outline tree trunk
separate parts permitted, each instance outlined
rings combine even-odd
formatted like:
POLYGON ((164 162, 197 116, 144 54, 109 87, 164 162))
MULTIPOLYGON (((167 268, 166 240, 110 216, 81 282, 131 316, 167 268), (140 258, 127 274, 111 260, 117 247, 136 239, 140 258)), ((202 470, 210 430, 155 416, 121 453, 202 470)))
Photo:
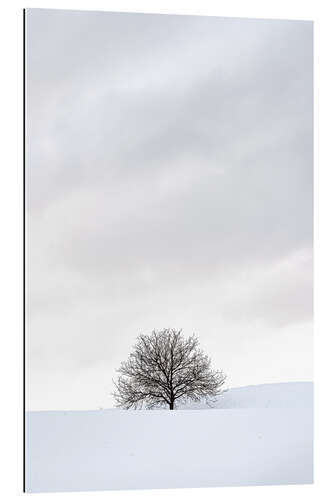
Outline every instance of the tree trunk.
POLYGON ((169 403, 169 408, 170 410, 174 410, 174 402, 173 401, 169 403))

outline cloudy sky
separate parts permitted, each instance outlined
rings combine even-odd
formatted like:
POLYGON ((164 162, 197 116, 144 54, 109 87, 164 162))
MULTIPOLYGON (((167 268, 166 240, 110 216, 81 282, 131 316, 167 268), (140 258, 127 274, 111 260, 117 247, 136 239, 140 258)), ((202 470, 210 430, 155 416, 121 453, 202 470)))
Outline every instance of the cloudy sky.
POLYGON ((116 368, 125 359, 138 334, 165 327, 183 328, 184 335, 197 334, 216 367, 226 370, 229 386, 312 379, 312 233, 313 212, 312 147, 312 22, 41 10, 33 9, 27 11, 27 137, 26 160, 27 275, 26 356, 27 408, 31 410, 104 408, 114 406, 110 393, 116 368))

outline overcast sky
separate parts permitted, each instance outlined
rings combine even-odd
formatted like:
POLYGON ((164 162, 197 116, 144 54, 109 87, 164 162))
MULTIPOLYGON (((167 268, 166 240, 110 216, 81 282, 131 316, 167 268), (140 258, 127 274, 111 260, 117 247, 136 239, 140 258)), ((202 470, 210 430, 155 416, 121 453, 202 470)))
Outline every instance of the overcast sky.
POLYGON ((224 368, 231 386, 312 379, 312 234, 313 230, 312 127, 312 22, 134 14, 124 14, 32 9, 27 11, 27 142, 26 155, 27 285, 26 337, 27 343, 27 410, 107 408, 115 404, 109 395, 116 369, 127 356, 138 334, 166 327, 182 328, 185 335, 196 333, 216 368, 224 368))

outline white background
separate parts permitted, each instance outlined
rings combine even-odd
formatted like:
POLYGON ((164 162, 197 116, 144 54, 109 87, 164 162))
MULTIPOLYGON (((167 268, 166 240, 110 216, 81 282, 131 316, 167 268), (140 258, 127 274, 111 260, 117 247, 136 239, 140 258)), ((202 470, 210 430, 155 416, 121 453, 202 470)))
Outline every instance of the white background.
MULTIPOLYGON (((22 8, 27 7, 61 8, 192 14, 291 19, 315 20, 315 245, 315 486, 294 486, 233 488, 198 490, 173 490, 52 494, 52 498, 67 499, 86 498, 139 499, 163 499, 216 498, 236 499, 293 498, 302 496, 303 500, 329 498, 333 492, 332 455, 332 366, 333 344, 332 340, 333 324, 331 310, 333 306, 331 288, 333 277, 332 199, 333 195, 332 155, 333 73, 332 69, 333 29, 332 10, 328 1, 267 0, 199 1, 144 0, 92 1, 45 1, 26 3, 11 0, 1 7, 1 80, 1 104, 0 225, 1 235, 0 250, 1 310, 0 317, 1 352, 0 373, 1 386, 0 437, 0 495, 7 499, 22 497, 22 260, 22 191, 23 187, 22 170, 22 8)), ((38 499, 51 498, 45 494, 38 494, 38 499)))

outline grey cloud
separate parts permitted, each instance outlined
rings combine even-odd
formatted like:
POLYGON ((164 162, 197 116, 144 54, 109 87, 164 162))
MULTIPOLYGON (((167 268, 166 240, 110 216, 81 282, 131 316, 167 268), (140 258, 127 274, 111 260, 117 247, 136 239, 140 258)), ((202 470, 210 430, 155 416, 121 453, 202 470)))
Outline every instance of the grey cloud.
MULTIPOLYGON (((96 383, 104 384, 102 363, 109 358, 111 373, 139 331, 167 325, 205 331, 198 332, 209 349, 215 341, 218 360, 223 362, 222 345, 228 343, 229 358, 237 359, 237 345, 220 331, 232 331, 239 344, 246 331, 259 321, 263 334, 275 338, 276 330, 287 331, 296 352, 303 325, 307 337, 312 315, 312 119, 312 23, 302 22, 35 10, 28 10, 27 49, 27 219, 28 327, 33 406, 42 406, 45 389, 39 388, 37 372, 55 380, 63 365, 71 378, 87 364, 96 366, 96 383), (243 273, 253 272, 253 283, 259 283, 257 293, 250 287, 244 292, 243 273), (273 274, 285 261, 293 263, 287 274, 273 274), (307 266, 292 257, 310 251, 307 266), (266 279, 272 275, 275 280, 271 288, 266 279)), ((273 375, 261 358, 263 381, 273 375)), ((237 367, 233 378, 241 384, 244 377, 237 367)), ((305 372, 310 360, 306 355, 300 364, 305 372)), ((292 362, 285 377, 296 376, 292 362)), ((92 392, 87 399, 95 405, 92 392)), ((259 344, 263 337, 253 338, 259 344)))

